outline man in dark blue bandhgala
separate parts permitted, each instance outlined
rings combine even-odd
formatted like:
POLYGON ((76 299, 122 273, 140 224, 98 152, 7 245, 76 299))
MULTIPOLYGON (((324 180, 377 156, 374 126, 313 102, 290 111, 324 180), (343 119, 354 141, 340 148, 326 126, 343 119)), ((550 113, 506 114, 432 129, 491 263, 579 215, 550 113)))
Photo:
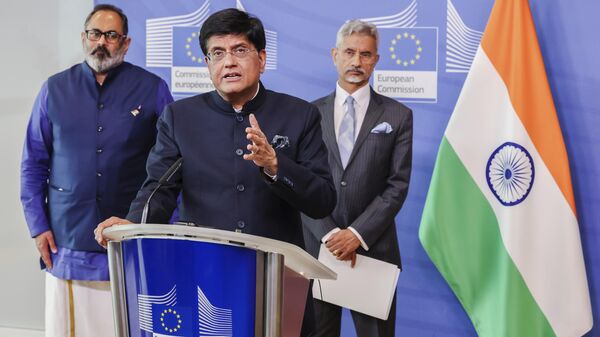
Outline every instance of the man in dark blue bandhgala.
MULTIPOLYGON (((326 217, 333 210, 336 198, 327 160, 327 150, 321 136, 320 115, 316 107, 300 99, 265 89, 260 80, 260 74, 265 70, 266 58, 264 29, 260 20, 236 9, 227 9, 209 16, 200 30, 200 43, 216 90, 176 102, 168 106, 159 120, 157 141, 148 159, 147 168, 149 176, 132 204, 126 220, 114 217, 107 220, 98 226, 98 242, 106 244, 100 234, 103 228, 129 221, 139 222, 144 205, 159 179, 178 158, 183 158, 183 167, 153 197, 149 205, 148 222, 165 223, 176 205, 177 195, 181 192, 180 219, 198 224, 257 235, 284 241, 304 247, 300 211, 314 218, 326 217)), ((311 325, 305 321, 303 335, 308 335, 311 325)), ((312 319, 311 311, 305 318, 312 319)))

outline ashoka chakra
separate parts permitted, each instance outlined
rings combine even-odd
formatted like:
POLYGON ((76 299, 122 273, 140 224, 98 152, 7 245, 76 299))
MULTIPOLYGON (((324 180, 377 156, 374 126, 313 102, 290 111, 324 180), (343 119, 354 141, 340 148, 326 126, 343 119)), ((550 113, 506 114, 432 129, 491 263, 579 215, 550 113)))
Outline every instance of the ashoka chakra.
POLYGON ((498 200, 505 206, 513 206, 518 204, 524 200, 528 195, 533 184, 535 171, 532 158, 528 151, 522 146, 518 144, 510 142, 506 142, 500 146, 493 152, 488 161, 486 168, 486 176, 489 187, 498 200))

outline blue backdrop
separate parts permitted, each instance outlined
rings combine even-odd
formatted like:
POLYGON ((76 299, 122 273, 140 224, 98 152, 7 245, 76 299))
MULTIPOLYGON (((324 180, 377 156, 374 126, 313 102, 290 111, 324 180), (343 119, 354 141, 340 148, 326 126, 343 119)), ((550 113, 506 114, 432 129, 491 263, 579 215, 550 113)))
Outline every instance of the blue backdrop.
MULTIPOLYGON (((414 109, 414 166, 408 198, 396 219, 404 269, 398 284, 397 336, 476 336, 472 325, 456 298, 428 258, 418 240, 418 227, 439 144, 463 83, 475 49, 483 31, 493 4, 493 0, 472 1, 462 0, 382 0, 375 2, 356 0, 302 1, 280 0, 148 0, 143 2, 116 0, 111 2, 123 8, 130 20, 130 35, 133 40, 127 59, 160 75, 170 84, 177 99, 195 91, 211 90, 210 84, 198 45, 196 31, 206 17, 217 10, 229 7, 239 7, 261 18, 267 30, 268 69, 262 80, 268 88, 288 93, 310 100, 323 96, 334 90, 337 76, 329 53, 334 44, 336 31, 345 20, 352 18, 366 19, 381 28, 382 38, 379 48, 382 59, 375 73, 398 76, 410 80, 404 85, 385 83, 380 87, 414 109)), ((600 111, 593 98, 600 93, 600 46, 598 42, 600 3, 589 1, 529 0, 569 155, 595 321, 599 322, 598 305, 600 297, 600 206, 600 198, 597 193, 600 188, 600 150, 596 147, 600 142, 600 111)), ((348 314, 344 314, 343 336, 355 336, 348 314)), ((596 328, 586 336, 600 336, 600 328, 596 328)))

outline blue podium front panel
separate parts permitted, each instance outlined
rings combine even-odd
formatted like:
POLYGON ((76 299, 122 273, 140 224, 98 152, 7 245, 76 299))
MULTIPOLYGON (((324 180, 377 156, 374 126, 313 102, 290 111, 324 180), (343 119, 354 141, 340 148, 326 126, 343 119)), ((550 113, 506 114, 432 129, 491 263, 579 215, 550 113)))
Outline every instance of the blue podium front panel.
POLYGON ((123 241, 122 246, 128 319, 130 336, 135 337, 185 336, 187 337, 218 336, 255 337, 256 287, 256 251, 246 248, 202 242, 174 239, 143 238, 123 241))

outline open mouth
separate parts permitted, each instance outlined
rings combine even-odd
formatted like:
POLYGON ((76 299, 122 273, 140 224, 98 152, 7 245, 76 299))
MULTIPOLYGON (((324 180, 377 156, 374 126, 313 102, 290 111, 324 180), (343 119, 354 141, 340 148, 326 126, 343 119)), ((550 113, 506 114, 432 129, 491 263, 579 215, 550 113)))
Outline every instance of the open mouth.
POLYGON ((241 77, 241 74, 239 73, 228 73, 223 76, 224 79, 236 79, 241 77))

